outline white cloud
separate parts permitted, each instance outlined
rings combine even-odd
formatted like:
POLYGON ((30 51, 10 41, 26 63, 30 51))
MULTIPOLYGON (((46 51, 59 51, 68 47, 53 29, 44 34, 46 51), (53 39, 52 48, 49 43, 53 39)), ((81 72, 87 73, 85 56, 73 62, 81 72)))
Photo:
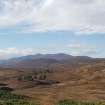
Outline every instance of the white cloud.
POLYGON ((86 47, 87 46, 77 43, 74 43, 67 45, 69 48, 74 49, 82 49, 86 47))
POLYGON ((47 31, 61 31, 59 30, 68 31, 73 31, 79 33, 95 33, 99 32, 100 33, 104 33, 105 31, 105 0, 1 0, 0 3, 0 27, 13 26, 22 24, 26 24, 26 27, 20 26, 19 26, 21 30, 20 31, 25 32, 42 31, 40 32, 47 31))
POLYGON ((76 56, 80 56, 78 55, 83 56, 83 55, 86 56, 90 56, 94 57, 99 53, 96 48, 97 47, 90 45, 92 46, 88 45, 79 43, 70 43, 72 44, 64 45, 56 45, 56 46, 54 45, 41 48, 40 47, 36 48, 35 48, 19 49, 15 47, 6 48, 4 49, 0 49, 0 60, 5 59, 7 59, 17 57, 29 55, 31 55, 41 52, 42 54, 46 54, 50 53, 54 54, 52 53, 66 53, 76 56))
POLYGON ((39 53, 45 54, 48 53, 46 54, 51 53, 57 53, 57 51, 60 52, 62 52, 61 46, 48 46, 46 47, 45 47, 41 48, 43 47, 34 48, 20 49, 19 49, 15 47, 11 47, 3 49, 0 49, 0 60, 4 59, 8 59, 17 57, 31 55, 39 53))
POLYGON ((80 43, 70 43, 72 44, 68 44, 67 46, 70 50, 72 55, 81 55, 84 56, 82 55, 89 56, 96 56, 97 52, 98 54, 96 47, 92 45, 88 45, 80 43))
POLYGON ((34 54, 34 53, 33 49, 22 49, 12 48, 9 48, 5 49, 0 49, 0 59, 8 59, 14 57, 24 56, 27 55, 34 54))

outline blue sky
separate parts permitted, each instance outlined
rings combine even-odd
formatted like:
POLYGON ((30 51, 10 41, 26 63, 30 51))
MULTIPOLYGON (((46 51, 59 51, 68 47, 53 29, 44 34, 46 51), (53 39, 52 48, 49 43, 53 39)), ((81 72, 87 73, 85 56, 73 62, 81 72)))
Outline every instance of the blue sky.
POLYGON ((105 17, 104 13, 105 9, 105 1, 103 0, 51 0, 1 0, 0 3, 0 59, 7 59, 13 57, 22 56, 31 54, 42 53, 65 53, 73 55, 87 56, 98 57, 105 57, 105 17))
POLYGON ((0 51, 2 55, 5 55, 5 57, 3 56, 0 58, 20 56, 31 54, 42 53, 65 53, 73 55, 87 56, 98 57, 105 57, 105 48, 104 50, 105 44, 105 35, 103 34, 82 35, 78 35, 72 32, 62 32, 58 31, 60 32, 41 32, 35 33, 37 32, 24 34, 22 33, 18 33, 11 32, 7 34, 3 35, 0 35, 0 43, 1 41, 0 47, 0 51), (5 54, 2 54, 3 53, 5 54))

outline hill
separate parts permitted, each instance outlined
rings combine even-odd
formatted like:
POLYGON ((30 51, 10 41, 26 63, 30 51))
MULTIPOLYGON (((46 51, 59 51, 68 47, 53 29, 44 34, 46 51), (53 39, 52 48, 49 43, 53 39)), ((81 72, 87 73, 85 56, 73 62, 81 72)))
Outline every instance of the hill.
POLYGON ((26 57, 24 57, 14 58, 7 61, 3 61, 3 63, 1 63, 0 74, 0 84, 6 84, 6 85, 14 90, 13 93, 18 94, 22 96, 28 96, 32 101, 36 101, 40 102, 41 105, 53 105, 60 100, 69 99, 71 99, 79 101, 86 101, 93 102, 93 101, 97 102, 101 101, 104 102, 105 100, 105 59, 103 58, 94 58, 83 56, 78 56, 64 55, 64 53, 62 58, 61 54, 57 54, 49 55, 49 53, 47 57, 47 55, 39 55, 43 57, 33 57, 37 55, 24 56, 26 57))
POLYGON ((40 54, 32 55, 24 56, 16 58, 13 58, 8 60, 2 61, 0 62, 0 66, 6 68, 26 68, 24 69, 32 68, 30 69, 34 68, 32 69, 37 68, 41 68, 56 67, 54 66, 59 65, 70 66, 74 64, 75 65, 77 65, 81 63, 94 63, 102 61, 105 61, 105 59, 91 58, 92 57, 82 56, 74 56, 66 54, 60 53, 56 54, 40 54))

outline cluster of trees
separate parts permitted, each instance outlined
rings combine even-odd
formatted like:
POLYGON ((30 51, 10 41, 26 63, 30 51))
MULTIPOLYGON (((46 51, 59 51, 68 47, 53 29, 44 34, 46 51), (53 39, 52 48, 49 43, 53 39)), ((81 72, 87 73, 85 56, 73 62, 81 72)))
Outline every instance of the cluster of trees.
POLYGON ((43 73, 44 74, 32 75, 28 74, 30 75, 23 75, 18 77, 18 80, 23 81, 29 81, 42 80, 46 80, 47 76, 47 74, 43 73))
POLYGON ((50 73, 50 72, 47 68, 46 70, 34 71, 32 74, 22 75, 18 77, 18 80, 23 81, 28 81, 41 80, 46 80, 47 78, 48 73, 50 73))

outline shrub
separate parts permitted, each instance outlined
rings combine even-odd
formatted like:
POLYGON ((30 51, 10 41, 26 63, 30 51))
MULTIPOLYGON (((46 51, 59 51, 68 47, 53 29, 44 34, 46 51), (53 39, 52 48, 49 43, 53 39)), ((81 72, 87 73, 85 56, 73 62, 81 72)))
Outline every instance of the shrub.
POLYGON ((0 105, 40 105, 38 104, 34 104, 28 101, 28 97, 20 95, 18 95, 14 93, 11 92, 11 88, 7 87, 2 87, 4 88, 0 89, 0 105), (1 102, 1 100, 2 100, 2 101, 1 102))

